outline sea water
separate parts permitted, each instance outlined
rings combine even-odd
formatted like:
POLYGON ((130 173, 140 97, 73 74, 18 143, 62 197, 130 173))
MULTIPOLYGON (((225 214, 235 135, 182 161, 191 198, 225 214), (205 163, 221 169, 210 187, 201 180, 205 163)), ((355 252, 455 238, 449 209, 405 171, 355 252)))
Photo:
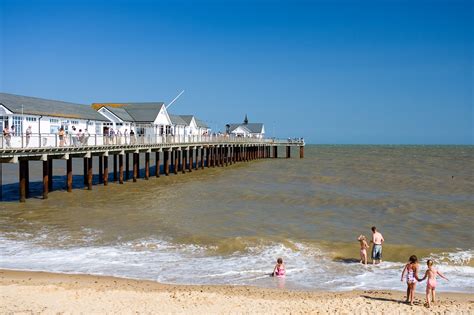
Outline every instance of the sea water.
POLYGON ((3 199, 12 200, 0 203, 0 268, 108 275, 180 284, 220 284, 282 287, 299 290, 406 289, 399 276, 409 255, 415 254, 419 257, 423 274, 426 259, 432 258, 451 281, 440 280, 439 291, 474 292, 473 230, 474 188, 474 146, 306 146, 304 159, 269 159, 237 164, 226 168, 212 168, 179 175, 104 186, 94 186, 92 192, 82 189, 81 160, 75 160, 74 192, 64 192, 65 161, 54 161, 55 190, 46 201, 35 197, 41 193, 41 164, 33 161, 30 166, 32 198, 24 204, 17 203, 16 165, 2 165, 3 199), (363 233, 370 239, 370 228, 376 225, 385 237, 383 264, 373 266, 360 264, 357 237, 363 233), (278 256, 284 258, 288 274, 284 280, 269 277, 278 256))

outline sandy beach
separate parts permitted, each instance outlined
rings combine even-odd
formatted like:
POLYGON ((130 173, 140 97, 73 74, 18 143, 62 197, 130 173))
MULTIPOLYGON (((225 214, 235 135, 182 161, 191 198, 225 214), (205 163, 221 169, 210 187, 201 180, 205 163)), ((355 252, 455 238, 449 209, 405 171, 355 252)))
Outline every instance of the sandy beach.
POLYGON ((396 291, 354 291, 341 293, 296 291, 239 286, 202 286, 166 285, 151 281, 143 281, 101 276, 59 274, 40 272, 32 272, 1 270, 1 292, 0 313, 7 314, 98 313, 120 314, 141 313, 172 313, 203 314, 242 313, 289 314, 309 313, 318 314, 340 313, 344 314, 355 313, 427 313, 432 312, 441 313, 472 314, 474 310, 474 294, 441 293, 438 302, 430 309, 423 307, 423 296, 417 294, 414 307, 403 303, 405 293, 396 291))

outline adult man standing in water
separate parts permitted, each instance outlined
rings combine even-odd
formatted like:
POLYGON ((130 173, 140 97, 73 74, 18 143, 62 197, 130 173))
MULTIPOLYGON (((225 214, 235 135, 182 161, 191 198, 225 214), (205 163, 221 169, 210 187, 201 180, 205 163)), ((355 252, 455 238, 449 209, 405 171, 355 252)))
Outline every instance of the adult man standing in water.
POLYGON ((373 234, 372 233, 372 238, 371 242, 373 243, 372 254, 372 263, 374 264, 383 262, 382 261, 382 245, 384 241, 384 239, 381 233, 377 231, 377 229, 374 225, 371 229, 373 234))

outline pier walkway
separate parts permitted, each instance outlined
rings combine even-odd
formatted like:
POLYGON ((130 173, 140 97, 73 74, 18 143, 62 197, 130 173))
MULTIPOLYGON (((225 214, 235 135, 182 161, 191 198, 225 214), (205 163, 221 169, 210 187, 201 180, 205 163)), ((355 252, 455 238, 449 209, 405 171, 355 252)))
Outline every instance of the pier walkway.
POLYGON ((43 199, 48 198, 48 192, 52 190, 53 168, 53 160, 58 159, 66 160, 66 188, 68 192, 72 192, 72 180, 73 176, 72 163, 72 158, 83 158, 84 184, 87 189, 92 189, 93 169, 93 160, 98 161, 99 183, 107 185, 109 176, 109 155, 112 159, 113 165, 113 179, 121 184, 128 180, 131 172, 133 183, 139 176, 140 153, 145 155, 145 180, 155 176, 183 173, 208 167, 225 166, 235 163, 258 159, 278 157, 278 147, 286 148, 285 158, 291 158, 291 147, 298 147, 300 158, 304 158, 304 148, 305 144, 303 139, 294 140, 246 138, 222 136, 166 137, 159 136, 155 137, 112 138, 104 136, 95 136, 93 141, 81 139, 60 139, 55 137, 54 142, 50 141, 48 145, 41 145, 41 141, 37 141, 35 146, 30 146, 31 142, 23 138, 14 148, 10 142, 0 148, 0 163, 17 163, 19 167, 19 202, 25 202, 29 194, 29 161, 36 160, 43 161, 43 199), (150 154, 155 154, 155 163, 154 174, 150 174, 150 154), (132 163, 132 170, 130 173, 130 159, 132 163))

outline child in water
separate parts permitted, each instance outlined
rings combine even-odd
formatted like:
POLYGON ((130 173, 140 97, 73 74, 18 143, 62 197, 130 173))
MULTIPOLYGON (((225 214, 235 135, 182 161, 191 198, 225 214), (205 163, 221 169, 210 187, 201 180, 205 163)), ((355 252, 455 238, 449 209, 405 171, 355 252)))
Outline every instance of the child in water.
POLYGON ((449 281, 444 275, 435 268, 433 266, 434 263, 433 260, 428 260, 427 263, 428 269, 425 274, 423 278, 418 281, 422 281, 428 278, 427 282, 426 291, 426 304, 428 308, 431 306, 429 296, 431 292, 431 302, 435 303, 435 291, 437 283, 436 278, 437 275, 446 280, 449 281))
POLYGON ((283 260, 282 258, 278 258, 277 260, 277 264, 275 266, 273 271, 272 276, 283 277, 285 276, 285 265, 283 264, 283 260))
POLYGON ((404 279, 405 274, 406 272, 407 294, 407 298, 406 302, 408 303, 409 301, 410 305, 413 305, 413 302, 416 285, 416 281, 419 281, 418 274, 418 260, 416 255, 413 255, 409 257, 409 261, 405 266, 402 273, 401 277, 401 281, 405 280, 404 279))
POLYGON ((363 264, 367 265, 367 250, 369 247, 369 246, 364 235, 360 235, 357 240, 359 241, 360 245, 360 255, 361 259, 360 263, 363 264))

